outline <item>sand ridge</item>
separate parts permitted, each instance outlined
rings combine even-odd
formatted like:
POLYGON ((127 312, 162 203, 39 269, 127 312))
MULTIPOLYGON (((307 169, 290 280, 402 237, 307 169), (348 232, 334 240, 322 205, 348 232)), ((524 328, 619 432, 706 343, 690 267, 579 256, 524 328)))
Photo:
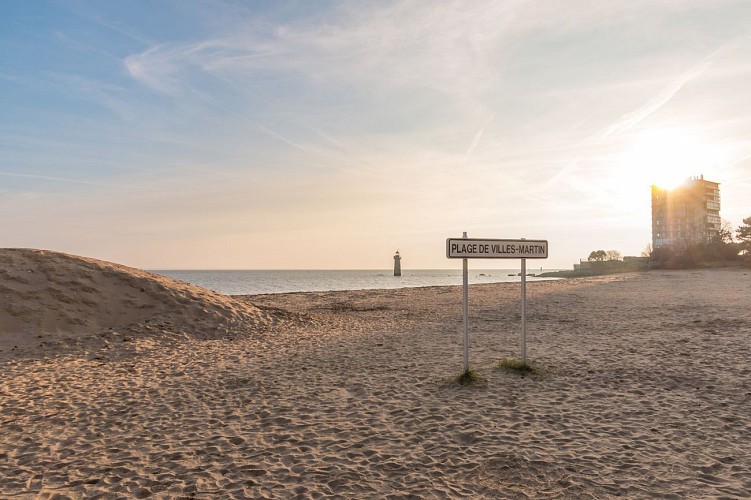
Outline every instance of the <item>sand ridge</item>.
POLYGON ((65 338, 80 337, 102 331, 125 329, 136 325, 175 329, 187 334, 205 336, 240 329, 250 330, 257 329, 270 319, 254 306, 177 280, 116 264, 57 252, 29 249, 0 249, 0 350, 42 342, 52 343, 65 338))
POLYGON ((748 498, 751 494, 751 312, 748 307, 751 278, 747 269, 645 273, 528 284, 528 353, 541 374, 524 377, 496 369, 499 359, 518 355, 518 284, 476 285, 470 289, 471 364, 487 381, 469 388, 450 382, 461 371, 461 287, 284 294, 232 298, 283 318, 269 335, 163 341, 157 333, 95 350, 54 352, 35 358, 11 358, 0 364, 0 497, 37 498, 285 498, 655 498, 748 498))

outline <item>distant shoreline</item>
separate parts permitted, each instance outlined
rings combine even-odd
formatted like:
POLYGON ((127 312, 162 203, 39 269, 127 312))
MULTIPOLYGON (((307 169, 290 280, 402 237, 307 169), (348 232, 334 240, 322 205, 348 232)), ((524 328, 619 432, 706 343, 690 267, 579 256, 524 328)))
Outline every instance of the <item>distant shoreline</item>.
POLYGON ((707 270, 737 268, 742 269, 750 267, 738 262, 730 262, 720 261, 718 262, 707 262, 699 265, 679 267, 681 266, 664 266, 659 263, 632 265, 614 265, 610 262, 593 262, 591 267, 584 269, 564 270, 545 272, 535 276, 539 278, 577 278, 601 276, 615 274, 656 271, 685 270, 707 270))
MULTIPOLYGON (((462 285, 461 269, 405 269, 400 277, 395 277, 392 270, 326 270, 270 271, 256 270, 234 271, 212 271, 208 270, 186 271, 152 271, 158 274, 206 288, 227 295, 251 295, 258 294, 319 291, 396 289, 431 286, 443 286, 462 285)), ((497 269, 479 269, 470 269, 469 278, 471 284, 504 282, 519 283, 519 268, 497 269)), ((537 280, 556 279, 535 276, 529 276, 529 280, 537 280)), ((539 269, 527 271, 533 274, 540 273, 539 269)))

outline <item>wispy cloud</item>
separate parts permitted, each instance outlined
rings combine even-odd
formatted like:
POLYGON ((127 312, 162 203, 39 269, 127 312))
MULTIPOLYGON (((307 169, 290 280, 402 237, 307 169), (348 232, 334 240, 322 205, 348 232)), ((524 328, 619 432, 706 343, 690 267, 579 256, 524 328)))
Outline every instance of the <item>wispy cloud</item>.
POLYGON ((444 92, 470 94, 489 85, 487 76, 494 71, 492 63, 493 48, 513 19, 514 4, 480 3, 462 6, 446 4, 428 6, 410 2, 352 7, 342 5, 328 23, 283 25, 264 31, 254 22, 250 30, 238 29, 233 33, 195 43, 153 45, 145 51, 129 56, 124 63, 131 76, 153 89, 167 93, 174 92, 189 82, 185 77, 196 71, 216 77, 257 77, 260 72, 292 72, 312 81, 336 82, 336 86, 349 85, 384 86, 403 88, 415 85, 444 92))
POLYGON ((123 188, 134 187, 118 183, 119 184, 106 183, 81 179, 42 175, 22 173, 16 172, 0 171, 1 176, 21 178, 42 180, 59 183, 74 184, 89 186, 105 187, 112 188, 123 188))

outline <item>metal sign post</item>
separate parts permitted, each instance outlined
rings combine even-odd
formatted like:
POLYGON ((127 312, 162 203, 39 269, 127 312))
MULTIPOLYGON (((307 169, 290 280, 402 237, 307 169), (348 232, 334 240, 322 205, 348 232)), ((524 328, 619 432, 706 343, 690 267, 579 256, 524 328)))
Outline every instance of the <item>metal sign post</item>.
POLYGON ((463 262, 463 315, 464 337, 464 372, 469 371, 469 343, 468 284, 468 258, 517 258, 521 260, 521 337, 520 341, 521 359, 523 365, 527 364, 526 343, 526 258, 548 258, 548 240, 531 240, 521 239, 517 240, 497 239, 469 239, 465 231, 462 238, 446 239, 446 252, 447 258, 461 258, 463 262))
MULTIPOLYGON (((469 322, 468 299, 468 259, 464 257, 463 262, 463 324, 464 334, 463 338, 464 370, 465 373, 469 371, 469 322)), ((463 232, 463 238, 467 240, 467 233, 463 232)))
POLYGON ((527 364, 526 347, 526 259, 521 259, 521 332, 521 337, 520 344, 522 366, 527 364))

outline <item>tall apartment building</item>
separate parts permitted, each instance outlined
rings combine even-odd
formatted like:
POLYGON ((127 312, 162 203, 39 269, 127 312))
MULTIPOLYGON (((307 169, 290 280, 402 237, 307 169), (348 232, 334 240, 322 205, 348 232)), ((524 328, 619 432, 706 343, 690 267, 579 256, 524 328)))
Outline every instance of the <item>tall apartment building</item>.
POLYGON ((703 175, 699 177, 691 177, 678 187, 669 190, 652 185, 652 244, 654 249, 666 246, 682 246, 697 243, 706 243, 712 240, 721 228, 719 183, 704 180, 703 175))

